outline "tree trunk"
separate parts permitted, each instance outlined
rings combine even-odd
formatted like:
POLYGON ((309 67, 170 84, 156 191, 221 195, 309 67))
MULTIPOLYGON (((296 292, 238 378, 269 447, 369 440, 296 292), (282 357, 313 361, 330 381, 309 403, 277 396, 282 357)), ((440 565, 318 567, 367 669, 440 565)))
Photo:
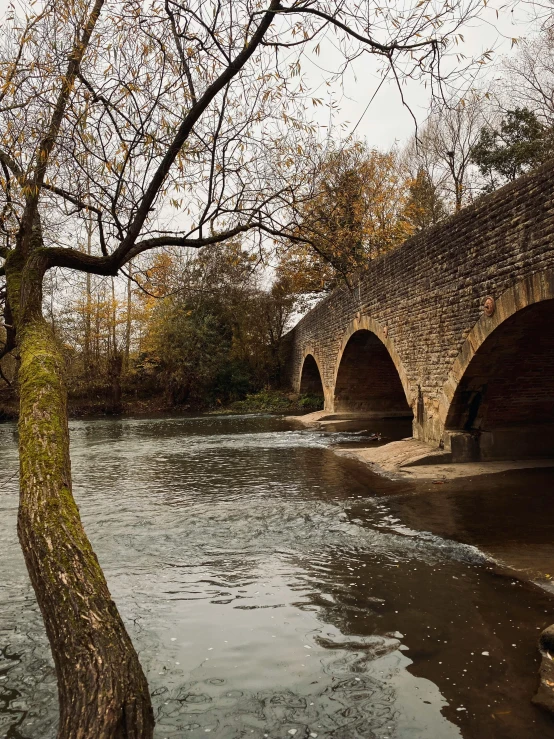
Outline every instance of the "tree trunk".
MULTIPOLYGON (((85 319, 84 363, 85 375, 88 381, 90 382, 92 375, 91 359, 92 355, 91 338, 92 302, 92 293, 91 284, 92 278, 89 272, 86 275, 86 296, 85 319)), ((92 250, 92 239, 93 229, 92 220, 89 216, 87 223, 87 254, 91 256, 92 250)))
POLYGON ((127 290, 127 308, 126 323, 125 346, 124 361, 123 366, 126 373, 129 371, 130 357, 131 333, 132 329, 132 264, 133 263, 129 262, 128 267, 127 290))
POLYGON ((123 357, 117 350, 108 358, 108 374, 110 385, 111 403, 109 407, 109 412, 115 415, 122 412, 122 406, 121 399, 122 395, 121 382, 121 377, 123 362, 123 357))
POLYGON ((38 312, 35 317, 19 321, 18 342, 21 357, 19 442, 20 456, 20 498, 18 532, 28 570, 44 620, 57 672, 60 709, 59 739, 150 739, 153 734, 154 719, 147 683, 136 653, 108 589, 103 573, 82 525, 78 509, 72 494, 65 384, 63 377, 63 358, 51 328, 38 312))
POLYGON ((461 211, 462 207, 462 200, 463 196, 462 191, 462 183, 457 180, 455 182, 455 211, 457 212, 461 211))

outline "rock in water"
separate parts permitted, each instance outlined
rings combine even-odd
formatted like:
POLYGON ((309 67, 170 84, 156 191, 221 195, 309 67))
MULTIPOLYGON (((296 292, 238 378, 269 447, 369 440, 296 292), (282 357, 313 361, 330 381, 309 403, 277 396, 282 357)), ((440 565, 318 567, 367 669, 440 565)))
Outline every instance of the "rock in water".
POLYGON ((554 625, 551 625, 542 632, 539 639, 539 647, 542 657, 541 664, 539 669, 540 681, 539 687, 532 702, 554 713, 554 625))

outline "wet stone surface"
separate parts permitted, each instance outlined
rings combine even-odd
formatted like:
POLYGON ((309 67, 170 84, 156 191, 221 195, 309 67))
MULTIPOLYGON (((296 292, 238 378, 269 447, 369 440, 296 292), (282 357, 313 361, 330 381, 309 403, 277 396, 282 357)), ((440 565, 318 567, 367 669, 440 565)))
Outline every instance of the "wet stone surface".
MULTIPOLYGON (((148 676, 157 718, 156 739, 213 736, 219 739, 332 737, 344 739, 554 738, 554 719, 529 702, 537 686, 537 635, 554 620, 553 595, 526 582, 526 578, 548 580, 538 561, 554 561, 550 522, 542 515, 535 553, 524 512, 546 504, 525 506, 520 498, 548 501, 554 476, 543 470, 531 486, 525 472, 479 489, 484 504, 469 481, 435 487, 383 481, 331 451, 334 444, 367 443, 372 432, 298 430, 282 419, 261 416, 79 421, 71 424, 75 493, 88 532, 148 676), (484 553, 508 560, 527 541, 524 579, 508 574, 484 553)), ((15 427, 0 425, 3 476, 0 487, 0 738, 54 739, 57 717, 55 676, 39 613, 26 573, 16 536, 17 470, 15 427)))

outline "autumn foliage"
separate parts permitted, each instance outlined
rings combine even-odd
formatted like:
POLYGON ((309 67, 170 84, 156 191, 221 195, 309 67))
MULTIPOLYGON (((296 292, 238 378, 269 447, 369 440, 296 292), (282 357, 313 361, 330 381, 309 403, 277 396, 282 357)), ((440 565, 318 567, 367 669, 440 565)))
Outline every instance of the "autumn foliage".
POLYGON ((295 234, 304 241, 292 243, 281 259, 278 272, 291 281, 297 292, 315 293, 331 289, 341 282, 348 282, 352 276, 363 271, 371 260, 399 245, 417 229, 413 213, 427 207, 412 188, 412 178, 404 173, 396 151, 384 152, 369 148, 365 143, 359 141, 347 147, 330 150, 323 156, 318 169, 313 191, 300 209, 300 217, 295 234))

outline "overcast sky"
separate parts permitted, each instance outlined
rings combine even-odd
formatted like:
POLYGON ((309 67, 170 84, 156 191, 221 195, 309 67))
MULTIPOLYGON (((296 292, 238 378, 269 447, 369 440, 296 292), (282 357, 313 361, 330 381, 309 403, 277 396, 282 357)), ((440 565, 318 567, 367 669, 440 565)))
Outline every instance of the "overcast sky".
MULTIPOLYGON (((392 82, 385 81, 364 113, 381 80, 377 66, 377 61, 366 54, 359 58, 343 79, 343 89, 337 84, 330 90, 323 82, 327 70, 336 69, 340 63, 340 57, 328 43, 318 58, 311 53, 304 57, 303 71, 317 95, 328 102, 332 99, 340 108, 333 116, 334 127, 344 124, 346 132, 350 132, 356 126, 356 136, 365 137, 370 145, 386 150, 396 143, 403 144, 414 132, 414 121, 409 110, 403 106, 398 90, 392 82)), ((473 21, 464 30, 464 43, 457 48, 468 57, 478 57, 486 50, 494 50, 493 59, 482 72, 483 79, 494 77, 494 65, 503 55, 511 52, 512 38, 526 36, 532 32, 530 3, 517 3, 515 12, 510 12, 502 0, 490 0, 481 18, 473 21)), ((429 93, 421 83, 411 82, 403 91, 412 112, 420 123, 425 119, 429 104, 429 93)), ((318 108, 317 119, 321 125, 327 125, 329 118, 329 108, 318 108)), ((0 19, 8 8, 9 0, 0 0, 0 19)))
MULTIPOLYGON (((334 123, 348 123, 347 131, 351 131, 357 124, 356 135, 367 139, 369 145, 382 149, 388 149, 396 143, 402 145, 414 132, 414 120, 410 112, 403 104, 397 87, 391 82, 385 81, 368 108, 364 113, 381 80, 377 67, 377 61, 366 54, 357 61, 354 68, 346 75, 344 82, 344 95, 337 86, 331 94, 340 105, 340 114, 334 116, 334 123)), ((491 80, 498 74, 498 64, 503 56, 514 52, 511 39, 530 35, 534 28, 531 19, 531 4, 518 4, 515 12, 508 12, 502 0, 492 0, 483 13, 482 18, 473 21, 463 31, 465 44, 458 47, 468 57, 478 57, 487 50, 493 50, 492 61, 483 67, 477 82, 491 80)), ((403 91, 406 101, 420 124, 428 113, 430 94, 422 83, 410 82, 403 91)), ((304 68, 316 88, 321 81, 322 73, 316 66, 317 59, 306 57, 304 68)), ((331 67, 338 59, 338 54, 333 61, 333 49, 327 49, 327 66, 331 67)), ((317 114, 319 122, 324 123, 329 115, 328 111, 317 114)), ((320 95, 326 95, 326 86, 320 86, 320 95)))

